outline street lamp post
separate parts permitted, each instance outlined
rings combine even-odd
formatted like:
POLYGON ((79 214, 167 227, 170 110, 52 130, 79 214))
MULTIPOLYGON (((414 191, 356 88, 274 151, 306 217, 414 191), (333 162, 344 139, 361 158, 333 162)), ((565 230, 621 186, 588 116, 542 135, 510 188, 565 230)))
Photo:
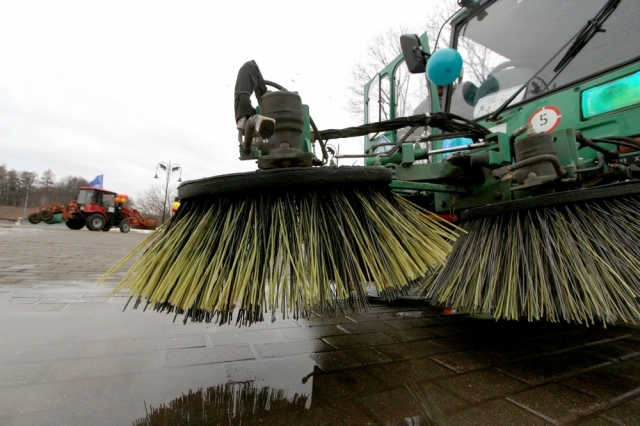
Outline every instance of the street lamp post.
POLYGON ((166 177, 166 181, 164 198, 162 218, 162 223, 164 223, 167 203, 168 192, 168 188, 172 173, 180 171, 180 175, 177 182, 182 182, 181 177, 182 168, 179 164, 175 164, 163 162, 159 162, 156 167, 156 174, 153 178, 158 179, 158 170, 159 168, 165 171, 166 177))

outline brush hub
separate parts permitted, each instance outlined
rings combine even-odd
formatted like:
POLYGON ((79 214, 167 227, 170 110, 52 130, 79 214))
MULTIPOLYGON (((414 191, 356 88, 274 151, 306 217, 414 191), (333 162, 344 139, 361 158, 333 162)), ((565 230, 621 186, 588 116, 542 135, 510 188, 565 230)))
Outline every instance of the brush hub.
POLYGON ((253 172, 230 174, 183 182, 178 188, 178 194, 181 199, 214 196, 221 194, 243 193, 251 191, 285 191, 298 188, 307 188, 311 189, 321 187, 342 187, 350 185, 363 185, 367 186, 388 185, 392 182, 392 170, 382 167, 344 166, 337 167, 328 166, 324 167, 308 167, 261 170, 253 172))
POLYGON ((266 93, 261 99, 261 111, 262 115, 275 119, 275 124, 273 135, 265 142, 260 145, 260 149, 264 155, 269 155, 276 154, 279 149, 302 151, 301 138, 304 122, 302 103, 300 96, 297 93, 285 91, 266 93))
MULTIPOLYGON (((528 159, 546 155, 552 155, 557 157, 557 152, 552 134, 540 133, 521 138, 515 141, 514 147, 516 162, 520 162, 528 159)), ((557 174, 552 164, 547 161, 540 161, 528 166, 520 168, 514 172, 514 178, 520 185, 524 185, 530 187, 552 182, 557 178, 557 174)))
POLYGON ((261 115, 274 119, 275 123, 272 135, 259 144, 261 154, 258 158, 258 165, 260 169, 267 169, 312 166, 313 153, 305 152, 302 147, 302 136, 304 125, 304 115, 302 102, 300 97, 296 92, 283 91, 271 92, 262 96, 260 103, 261 115))
POLYGON ((562 205, 615 198, 640 195, 640 180, 631 180, 597 187, 580 189, 542 195, 498 203, 488 206, 471 209, 466 211, 461 214, 461 219, 464 221, 495 215, 499 215, 535 209, 554 207, 562 205))

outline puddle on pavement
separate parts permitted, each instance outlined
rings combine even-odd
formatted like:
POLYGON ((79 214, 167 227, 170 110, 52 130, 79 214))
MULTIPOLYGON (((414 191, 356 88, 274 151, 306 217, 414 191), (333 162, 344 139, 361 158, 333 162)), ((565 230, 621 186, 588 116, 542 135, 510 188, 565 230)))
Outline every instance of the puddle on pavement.
POLYGON ((135 426, 188 424, 193 425, 228 424, 244 424, 253 420, 257 420, 266 425, 263 420, 277 414, 279 419, 283 419, 282 414, 293 416, 306 412, 311 408, 314 378, 320 371, 313 360, 308 356, 299 356, 290 358, 226 364, 225 369, 228 382, 204 388, 186 390, 181 395, 167 403, 154 406, 151 401, 144 401, 146 416, 133 422, 135 426))
POLYGON ((226 375, 229 381, 206 388, 185 390, 181 395, 167 403, 154 406, 151 401, 144 401, 146 416, 134 421, 134 426, 187 424, 194 425, 227 424, 244 424, 255 420, 265 424, 264 420, 276 415, 282 421, 287 415, 294 416, 310 410, 313 391, 313 376, 319 371, 312 359, 307 356, 286 359, 257 361, 248 363, 233 363, 225 366, 226 375))
MULTIPOLYGON (((296 424, 363 424, 426 425, 444 414, 439 406, 445 404, 436 388, 420 387, 410 381, 405 384, 405 388, 361 398, 345 395, 328 399, 321 397, 332 394, 335 378, 322 373, 316 366, 314 373, 303 378, 310 386, 310 393, 297 393, 288 388, 284 389, 260 385, 259 381, 243 382, 231 382, 203 389, 189 390, 169 402, 155 406, 144 403, 146 415, 133 421, 133 426, 188 425, 241 425, 250 424, 273 425, 296 424), (407 410, 408 405, 421 408, 407 410), (315 400, 315 395, 322 396, 315 400)), ((353 380, 347 375, 345 380, 353 380)))
MULTIPOLYGON (((134 425, 207 424, 379 424, 410 425, 429 424, 470 410, 474 402, 493 401, 504 405, 506 396, 519 394, 542 384, 575 376, 580 368, 604 368, 611 363, 607 356, 633 356, 633 349, 626 350, 621 346, 599 348, 614 337, 618 343, 631 345, 635 329, 600 330, 568 325, 498 323, 494 321, 479 321, 461 317, 430 317, 431 322, 444 321, 443 325, 409 330, 423 335, 434 328, 444 336, 394 344, 383 343, 343 350, 332 350, 292 357, 227 363, 223 368, 222 375, 228 382, 200 383, 198 388, 184 389, 181 394, 167 395, 165 400, 140 402, 147 416, 136 419, 134 425)), ((534 416, 528 412, 507 404, 516 416, 534 416)), ((410 312, 406 321, 416 321, 421 314, 410 312)), ((411 339, 411 333, 400 335, 411 339)))
POLYGON ((196 425, 224 424, 233 425, 256 424, 267 425, 300 424, 375 424, 393 419, 392 424, 414 425, 429 424, 429 420, 442 414, 439 406, 450 403, 433 397, 434 390, 424 383, 419 385, 410 377, 397 377, 396 388, 391 390, 364 367, 334 372, 323 371, 309 355, 293 358, 229 364, 225 368, 229 382, 214 385, 207 388, 187 389, 171 401, 157 404, 147 400, 143 402, 146 415, 133 421, 134 426, 179 425, 183 424, 196 425), (390 401, 394 401, 394 408, 386 409, 390 401))
MULTIPOLYGON (((167 404, 163 404, 156 408, 152 406, 148 408, 146 416, 133 422, 134 426, 169 425, 187 424, 194 425, 229 424, 239 424, 262 419, 267 415, 277 413, 297 413, 308 409, 310 396, 305 394, 289 396, 287 390, 259 386, 252 382, 243 383, 227 383, 205 389, 191 390, 167 404)), ((279 416, 281 420, 285 419, 279 416)))
MULTIPOLYGON (((206 389, 188 390, 178 397, 167 403, 156 406, 144 403, 146 416, 133 421, 133 426, 188 425, 233 425, 252 424, 271 425, 296 424, 378 424, 370 413, 379 409, 378 402, 374 400, 368 414, 357 402, 355 398, 343 398, 313 401, 314 394, 330 394, 333 380, 324 381, 321 373, 318 380, 314 380, 313 373, 303 378, 311 389, 309 393, 298 393, 289 388, 284 389, 266 386, 261 386, 260 382, 231 382, 210 387, 206 389)), ((414 414, 409 416, 401 415, 394 419, 393 424, 417 425, 429 424, 428 417, 414 414)), ((433 406, 433 400, 415 388, 409 391, 416 403, 421 403, 424 407, 433 406)), ((392 397, 402 395, 388 395, 392 397)), ((360 402, 366 404, 367 400, 360 402)))

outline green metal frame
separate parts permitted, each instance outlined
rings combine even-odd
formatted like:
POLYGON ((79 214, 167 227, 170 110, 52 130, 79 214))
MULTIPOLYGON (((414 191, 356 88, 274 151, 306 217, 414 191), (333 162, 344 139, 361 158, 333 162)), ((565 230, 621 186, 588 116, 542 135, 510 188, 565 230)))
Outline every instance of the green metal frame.
MULTIPOLYGON (((577 170, 597 165, 596 157, 601 154, 590 148, 578 149, 575 133, 579 131, 588 138, 604 138, 611 135, 640 136, 640 103, 629 102, 621 108, 587 118, 583 116, 581 107, 584 93, 597 87, 608 84, 640 72, 640 61, 610 71, 604 71, 599 75, 589 77, 570 86, 563 87, 537 98, 526 100, 504 110, 497 122, 479 120, 479 124, 496 131, 484 139, 490 146, 459 154, 458 157, 483 156, 484 161, 478 181, 483 183, 472 185, 455 184, 455 176, 465 174, 465 168, 450 158, 446 161, 441 154, 429 156, 428 150, 413 143, 404 143, 396 153, 388 157, 382 156, 366 158, 365 165, 390 167, 394 170, 394 181, 390 186, 400 194, 421 194, 433 198, 436 211, 444 213, 530 196, 531 191, 513 191, 514 184, 494 178, 491 170, 513 163, 508 137, 532 119, 539 109, 553 107, 561 111, 561 119, 558 126, 553 132, 558 159, 566 172, 565 180, 569 182, 575 179, 577 170), (429 159, 427 163, 417 161, 429 159)), ((395 75, 397 68, 404 60, 400 55, 380 71, 376 78, 365 85, 365 122, 370 123, 368 103, 378 99, 368 99, 369 89, 376 79, 389 78, 391 100, 395 98, 395 75)), ((433 112, 441 110, 437 96, 431 96, 431 107, 433 112)), ((365 137, 365 153, 380 137, 371 138, 365 137)), ((454 20, 454 24, 466 21, 467 10, 463 10, 454 20)), ((424 50, 428 49, 428 37, 424 33, 420 38, 424 50)), ((396 132, 388 132, 383 135, 392 142, 396 142, 396 132)), ((442 141, 432 141, 432 149, 442 148, 442 141)), ((395 118, 396 106, 392 103, 390 107, 391 118, 395 118)), ((637 156, 638 151, 620 155, 621 158, 637 156)), ((431 93, 437 93, 435 85, 429 82, 431 93)), ((602 145, 609 150, 616 149, 615 145, 602 145)), ((607 170, 606 163, 602 171, 607 170)))
MULTIPOLYGON (((371 80, 364 86, 364 113, 365 123, 373 122, 369 116, 369 101, 379 101, 380 96, 376 99, 369 99, 369 88, 377 81, 381 89, 381 80, 388 77, 390 86, 389 90, 390 99, 394 101, 390 105, 390 119, 396 118, 397 114, 396 110, 397 106, 395 102, 396 98, 396 73, 399 66, 405 62, 402 53, 386 66, 371 80)), ((397 143, 396 132, 387 132, 382 135, 378 135, 372 138, 365 136, 364 141, 365 152, 374 144, 378 143, 382 136, 386 137, 390 142, 397 143)), ((441 106, 437 96, 430 96, 430 108, 431 112, 437 112, 441 111, 441 106)), ((428 36, 425 32, 419 38, 425 52, 430 53, 429 48, 428 36)), ((430 82, 425 82, 430 86, 429 93, 437 93, 437 86, 430 82)), ((366 165, 376 165, 376 160, 373 158, 368 158, 364 160, 366 165)))

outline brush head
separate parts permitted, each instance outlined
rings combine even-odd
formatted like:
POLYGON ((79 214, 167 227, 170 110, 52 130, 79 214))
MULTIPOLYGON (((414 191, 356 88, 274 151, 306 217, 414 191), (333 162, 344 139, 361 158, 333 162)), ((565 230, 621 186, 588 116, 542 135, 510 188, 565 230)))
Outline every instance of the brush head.
POLYGON ((142 302, 156 310, 184 314, 184 320, 228 323, 235 312, 239 324, 247 325, 263 319, 267 311, 275 321, 276 312, 286 316, 291 312, 294 318, 309 316, 313 313, 326 316, 368 309, 368 288, 373 287, 383 298, 392 299, 402 296, 431 268, 443 263, 451 248, 448 239, 455 239, 455 231, 432 214, 395 195, 390 188, 391 175, 388 169, 365 167, 327 167, 273 170, 220 176, 188 182, 180 186, 181 205, 169 223, 160 230, 114 292, 129 287, 129 294, 137 299, 134 308, 142 302))
POLYGON ((462 215, 465 220, 460 226, 468 232, 457 240, 446 264, 421 285, 420 292, 434 303, 457 309, 461 312, 491 314, 497 319, 517 320, 524 317, 530 320, 564 321, 590 324, 595 322, 614 323, 618 321, 631 322, 640 320, 640 249, 637 243, 640 238, 640 181, 630 181, 613 185, 529 198, 471 210, 462 215))

